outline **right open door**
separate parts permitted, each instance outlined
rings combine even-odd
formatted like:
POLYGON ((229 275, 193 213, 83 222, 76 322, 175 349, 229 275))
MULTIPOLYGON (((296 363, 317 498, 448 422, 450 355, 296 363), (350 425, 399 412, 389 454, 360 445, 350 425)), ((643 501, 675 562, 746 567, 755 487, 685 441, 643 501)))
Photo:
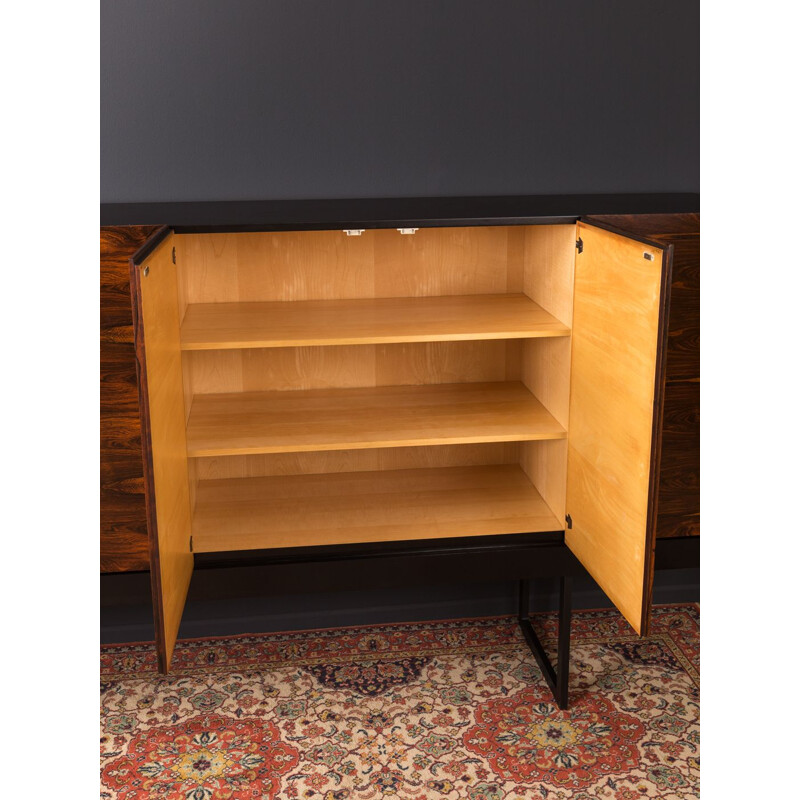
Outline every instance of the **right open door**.
POLYGON ((567 545, 639 634, 648 632, 653 573, 668 302, 671 273, 671 247, 628 237, 623 233, 579 222, 575 274, 567 475, 567 545))

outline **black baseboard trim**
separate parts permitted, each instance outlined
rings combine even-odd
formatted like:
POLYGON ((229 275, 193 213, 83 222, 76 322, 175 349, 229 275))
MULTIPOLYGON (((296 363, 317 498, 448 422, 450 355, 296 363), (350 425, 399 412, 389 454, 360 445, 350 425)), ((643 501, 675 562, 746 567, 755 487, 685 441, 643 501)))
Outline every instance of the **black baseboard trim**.
MULTIPOLYGON (((250 633, 514 614, 517 610, 517 581, 511 580, 443 583, 429 580, 411 585, 399 578, 383 585, 341 584, 334 590, 320 591, 313 576, 306 570, 305 579, 293 587, 293 592, 278 591, 280 586, 265 583, 267 573, 258 568, 198 569, 194 575, 179 634, 180 639, 250 633)), ((149 573, 128 573, 101 576, 101 641, 105 643, 153 640, 153 631, 149 573)), ((700 597, 698 566, 676 566, 676 557, 670 557, 668 567, 656 570, 654 582, 654 603, 698 602, 700 597)), ((611 602, 584 571, 574 578, 573 605, 576 609, 611 607, 611 602)), ((532 610, 556 610, 558 601, 558 577, 546 576, 531 581, 532 610)), ((678 553, 686 544, 665 548, 678 553)))

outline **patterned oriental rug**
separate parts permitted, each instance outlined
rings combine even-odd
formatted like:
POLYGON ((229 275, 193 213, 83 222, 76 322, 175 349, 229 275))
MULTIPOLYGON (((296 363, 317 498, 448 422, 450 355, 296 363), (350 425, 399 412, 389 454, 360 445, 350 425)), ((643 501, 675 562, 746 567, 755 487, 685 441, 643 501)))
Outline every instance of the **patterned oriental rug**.
MULTIPOLYGON (((300 798, 307 800, 369 800, 387 797, 405 800, 674 800, 699 797, 699 608, 693 605, 656 607, 652 636, 639 640, 615 610, 581 611, 574 614, 569 712, 559 712, 513 618, 486 618, 180 641, 174 655, 174 675, 158 676, 152 643, 102 647, 101 797, 125 800, 206 800, 300 798)), ((556 616, 534 615, 534 624, 550 650, 555 646, 556 616)))

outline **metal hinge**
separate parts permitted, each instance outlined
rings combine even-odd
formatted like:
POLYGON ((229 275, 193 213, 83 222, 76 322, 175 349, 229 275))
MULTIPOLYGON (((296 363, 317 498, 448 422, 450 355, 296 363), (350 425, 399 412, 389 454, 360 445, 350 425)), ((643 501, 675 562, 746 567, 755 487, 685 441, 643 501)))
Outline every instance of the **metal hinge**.
POLYGON ((365 229, 344 229, 344 233, 348 236, 359 236, 364 233, 365 229))
POLYGON ((193 552, 193 536, 190 535, 190 552, 193 552))
POLYGON ((572 529, 573 525, 571 516, 568 513, 565 518, 566 522, 566 525, 568 529, 572 529))
POLYGON ((172 263, 175 264, 176 264, 176 249, 174 246, 172 249, 172 263))
POLYGON ((405 235, 413 235, 420 229, 416 228, 397 228, 399 233, 405 235))
POLYGON ((579 254, 583 252, 584 244, 582 238, 579 237, 576 242, 576 247, 579 254))

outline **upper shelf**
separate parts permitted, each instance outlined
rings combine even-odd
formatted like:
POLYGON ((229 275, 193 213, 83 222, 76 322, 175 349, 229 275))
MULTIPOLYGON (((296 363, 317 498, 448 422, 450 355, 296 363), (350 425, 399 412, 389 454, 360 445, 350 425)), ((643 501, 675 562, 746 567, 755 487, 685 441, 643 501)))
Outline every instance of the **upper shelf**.
POLYGON ((570 329, 522 293, 479 295, 300 301, 193 304, 188 306, 181 329, 181 346, 183 350, 207 350, 304 346, 446 341, 569 336, 570 329))
POLYGON ((193 457, 490 442, 523 441, 566 438, 566 431, 521 382, 445 384, 195 395, 187 426, 187 451, 193 457))

